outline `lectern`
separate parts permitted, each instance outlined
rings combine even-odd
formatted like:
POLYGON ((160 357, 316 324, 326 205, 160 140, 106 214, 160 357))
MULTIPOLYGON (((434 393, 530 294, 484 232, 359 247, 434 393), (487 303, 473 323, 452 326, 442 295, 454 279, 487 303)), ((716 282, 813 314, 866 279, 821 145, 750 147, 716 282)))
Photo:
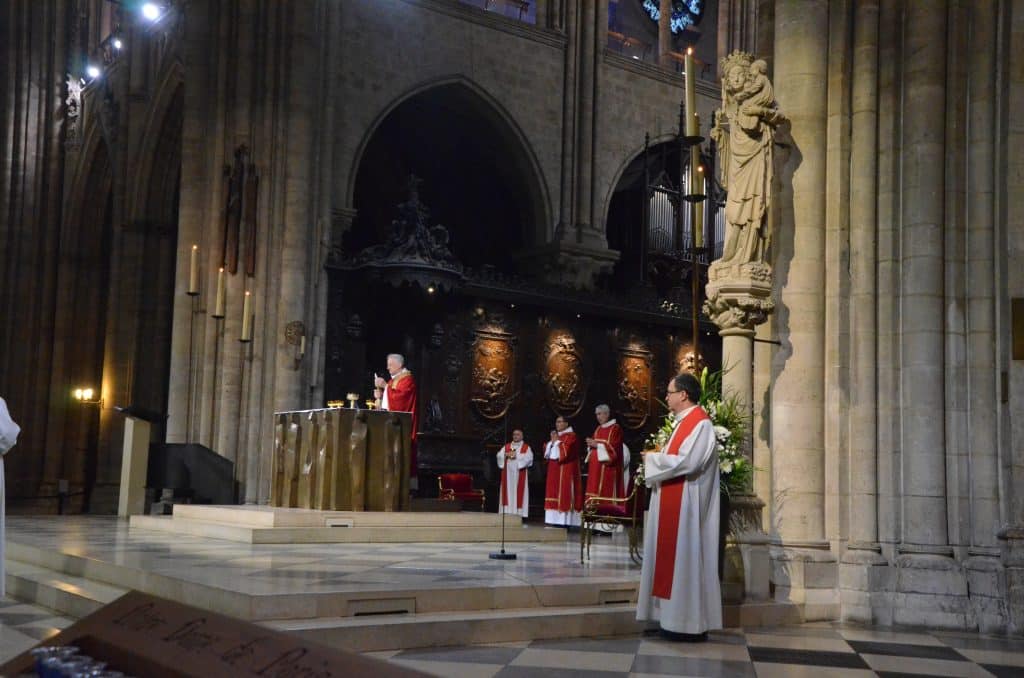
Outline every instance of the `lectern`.
POLYGON ((125 415, 125 420, 118 513, 119 517, 145 514, 145 501, 149 448, 151 436, 151 425, 162 420, 164 416, 158 413, 132 406, 114 408, 125 415))

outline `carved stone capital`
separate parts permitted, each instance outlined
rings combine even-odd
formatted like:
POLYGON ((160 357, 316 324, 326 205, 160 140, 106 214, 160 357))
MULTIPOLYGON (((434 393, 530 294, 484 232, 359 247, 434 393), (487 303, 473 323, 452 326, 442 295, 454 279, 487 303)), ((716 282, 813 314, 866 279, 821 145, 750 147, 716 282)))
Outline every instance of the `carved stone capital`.
POLYGON ((746 333, 751 332, 755 326, 764 322, 773 310, 771 266, 758 262, 721 266, 716 262, 711 265, 709 272, 709 282, 706 286, 706 300, 703 307, 704 313, 719 327, 722 334, 741 332, 746 333))

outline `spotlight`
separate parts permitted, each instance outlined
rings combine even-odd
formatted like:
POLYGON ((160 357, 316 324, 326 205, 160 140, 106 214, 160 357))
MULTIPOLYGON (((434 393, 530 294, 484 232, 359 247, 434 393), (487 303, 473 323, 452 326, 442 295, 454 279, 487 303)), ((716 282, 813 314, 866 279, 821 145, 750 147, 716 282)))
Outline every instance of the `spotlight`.
POLYGON ((429 294, 433 294, 436 290, 435 286, 431 284, 427 288, 428 295, 429 294))
POLYGON ((101 74, 101 70, 96 66, 91 64, 87 66, 86 71, 87 75, 92 79, 98 78, 101 74))
POLYGON ((155 22, 159 19, 162 13, 162 8, 157 4, 153 2, 145 2, 141 8, 141 13, 147 20, 155 22))
POLYGON ((123 42, 118 38, 114 38, 111 43, 115 50, 121 50, 123 47, 123 42))

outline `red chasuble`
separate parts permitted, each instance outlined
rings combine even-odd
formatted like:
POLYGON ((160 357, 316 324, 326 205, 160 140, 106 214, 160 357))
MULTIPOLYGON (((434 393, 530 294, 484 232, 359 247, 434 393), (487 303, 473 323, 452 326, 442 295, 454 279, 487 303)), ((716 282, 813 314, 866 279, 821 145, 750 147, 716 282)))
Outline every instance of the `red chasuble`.
MULTIPOLYGON (((679 536, 679 526, 684 494, 685 476, 665 480, 661 485, 658 515, 657 540, 652 592, 653 597, 669 599, 671 595, 675 566, 675 558, 679 536)), ((682 445, 700 422, 710 418, 701 406, 695 406, 683 419, 677 427, 668 444, 665 453, 669 455, 678 455, 682 445)))
POLYGON ((603 426, 598 426, 593 436, 598 442, 603 442, 609 458, 607 462, 599 460, 598 448, 592 448, 589 453, 587 488, 586 493, 587 498, 594 496, 618 498, 624 497, 623 478, 623 455, 622 451, 623 441, 623 435, 621 427, 613 421, 603 426))
MULTIPOLYGON (((506 460, 501 472, 501 489, 502 503, 505 507, 509 505, 509 499, 507 491, 508 485, 507 476, 509 465, 518 462, 515 455, 511 459, 507 456, 513 452, 512 443, 507 443, 503 450, 506 456, 506 460)), ((517 482, 515 508, 521 510, 523 507, 523 501, 528 473, 528 468, 519 469, 517 482)), ((527 454, 530 450, 529 446, 524 441, 518 454, 523 455, 527 454)))
POLYGON ((412 421, 410 471, 410 477, 417 477, 417 445, 416 441, 418 426, 417 387, 411 372, 406 371, 389 380, 387 387, 387 402, 389 411, 399 411, 412 413, 412 421))
POLYGON ((548 459, 545 499, 545 509, 566 512, 582 510, 582 485, 579 460, 579 442, 574 432, 564 432, 559 434, 560 448, 560 456, 558 460, 548 459))

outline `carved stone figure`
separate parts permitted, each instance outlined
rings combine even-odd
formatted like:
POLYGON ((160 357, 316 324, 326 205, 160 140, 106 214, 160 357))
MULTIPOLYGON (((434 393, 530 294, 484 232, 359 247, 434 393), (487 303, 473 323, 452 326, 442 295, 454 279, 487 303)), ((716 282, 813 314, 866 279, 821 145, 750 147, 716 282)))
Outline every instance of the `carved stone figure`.
POLYGON ((767 217, 770 204, 773 175, 773 144, 776 128, 785 118, 777 109, 772 86, 767 76, 767 64, 762 60, 755 60, 750 54, 736 51, 723 60, 722 77, 722 107, 716 113, 711 135, 718 145, 722 167, 721 182, 728 192, 725 208, 726 234, 722 257, 712 264, 711 279, 729 275, 741 265, 751 263, 764 263, 771 236, 767 217))

